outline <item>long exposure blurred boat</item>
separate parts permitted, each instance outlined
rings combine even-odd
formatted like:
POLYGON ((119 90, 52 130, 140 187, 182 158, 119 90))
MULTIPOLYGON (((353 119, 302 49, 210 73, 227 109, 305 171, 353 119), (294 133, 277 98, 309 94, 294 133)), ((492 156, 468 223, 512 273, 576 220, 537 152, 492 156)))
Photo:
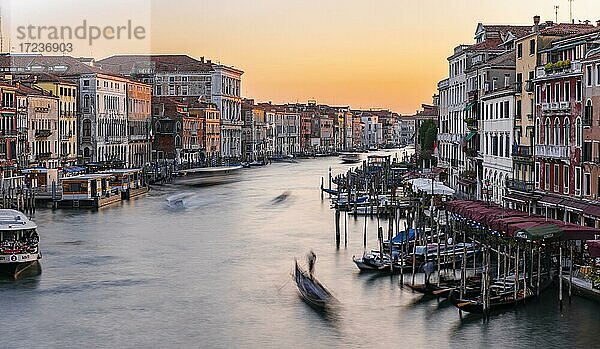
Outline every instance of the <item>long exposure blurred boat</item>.
POLYGON ((300 294, 304 301, 306 302, 311 306, 320 310, 326 310, 328 307, 338 303, 337 299, 313 276, 299 266, 297 260, 295 261, 294 279, 300 294))
POLYGON ((39 247, 39 236, 37 232, 37 225, 22 213, 18 211, 9 209, 0 209, 0 274, 6 275, 15 279, 29 271, 38 273, 42 270, 38 262, 42 257, 39 247))
POLYGON ((236 181, 241 173, 243 166, 222 166, 218 167, 196 168, 178 171, 177 174, 176 183, 179 184, 195 186, 201 186, 221 184, 236 181))
POLYGON ((340 153, 339 157, 342 162, 345 163, 356 163, 361 162, 361 160, 360 153, 340 153))

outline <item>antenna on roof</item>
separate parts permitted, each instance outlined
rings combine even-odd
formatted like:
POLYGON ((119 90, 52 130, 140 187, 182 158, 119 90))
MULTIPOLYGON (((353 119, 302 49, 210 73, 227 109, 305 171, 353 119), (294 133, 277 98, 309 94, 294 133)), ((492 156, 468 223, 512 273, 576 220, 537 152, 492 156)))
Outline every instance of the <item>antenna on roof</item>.
POLYGON ((0 6, 0 52, 3 52, 3 39, 2 22, 2 10, 0 6))
POLYGON ((569 0, 569 18, 570 16, 569 22, 571 23, 573 22, 572 9, 572 4, 573 0, 569 0))
POLYGON ((555 5, 554 7, 555 13, 555 22, 558 23, 559 23, 558 20, 558 13, 559 5, 555 5))

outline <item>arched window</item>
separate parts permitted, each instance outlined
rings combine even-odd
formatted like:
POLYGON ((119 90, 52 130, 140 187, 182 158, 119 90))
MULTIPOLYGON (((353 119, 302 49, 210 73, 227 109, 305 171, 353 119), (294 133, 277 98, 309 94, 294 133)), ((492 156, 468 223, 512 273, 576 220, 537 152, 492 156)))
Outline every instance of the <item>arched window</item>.
POLYGON ((555 119, 554 128, 554 140, 553 144, 555 145, 559 145, 560 143, 560 123, 559 118, 557 118, 555 119))
POLYGON ((582 147, 582 121, 580 117, 578 117, 577 116, 575 128, 576 127, 575 133, 576 131, 576 146, 578 147, 582 147))
POLYGON ((503 193, 504 183, 504 176, 501 172, 499 176, 498 189, 498 203, 501 204, 502 202, 503 193))
POLYGON ((90 157, 90 148, 86 147, 85 146, 83 153, 84 153, 84 157, 90 157))
POLYGON ((90 99, 89 95, 85 94, 84 97, 84 107, 87 108, 90 106, 90 99))
POLYGON ((536 118, 535 123, 535 128, 534 126, 535 134, 535 144, 541 144, 540 141, 540 132, 541 134, 540 126, 541 128, 540 122, 540 118, 536 118))
POLYGON ((157 133, 160 133, 160 130, 161 126, 159 121, 156 121, 155 125, 155 129, 157 133))
POLYGON ((489 134, 487 133, 485 133, 485 146, 484 153, 487 155, 489 155, 489 134))
POLYGON ((564 122, 564 135, 563 144, 566 146, 568 146, 570 137, 570 124, 569 117, 565 117, 564 122))
POLYGON ((175 138, 175 146, 176 148, 180 148, 181 146, 181 137, 178 135, 176 135, 175 138))
POLYGON ((544 131, 544 144, 550 144, 549 140, 550 134, 550 119, 548 118, 546 118, 545 126, 544 131))
POLYGON ((87 119, 83 121, 83 136, 86 137, 91 137, 91 121, 88 119, 87 119))
POLYGON ((587 126, 591 126, 592 124, 593 112, 593 108, 591 99, 588 98, 586 102, 585 108, 584 111, 584 124, 587 126))

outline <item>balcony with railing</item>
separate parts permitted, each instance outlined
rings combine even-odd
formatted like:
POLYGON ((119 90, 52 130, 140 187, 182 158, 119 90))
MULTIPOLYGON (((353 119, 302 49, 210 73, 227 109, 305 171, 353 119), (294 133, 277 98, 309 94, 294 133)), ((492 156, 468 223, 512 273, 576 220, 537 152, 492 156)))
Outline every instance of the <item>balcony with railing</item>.
POLYGON ((556 102, 542 103, 542 112, 566 112, 570 111, 571 106, 571 102, 569 101, 562 101, 560 102, 556 102))
POLYGON ((514 84, 515 88, 515 92, 518 94, 520 94, 522 92, 523 86, 523 82, 521 81, 516 81, 514 84))
POLYGON ((525 181, 513 179, 507 179, 506 182, 506 186, 508 189, 517 190, 523 192, 532 193, 534 190, 534 183, 529 181, 525 181))
POLYGON ((35 137, 41 137, 39 138, 49 137, 52 133, 52 131, 48 129, 39 129, 35 131, 35 137))
POLYGON ((547 145, 539 144, 535 146, 535 150, 536 156, 540 157, 558 159, 569 159, 569 154, 568 147, 563 145, 547 145))
POLYGON ((468 117, 469 118, 465 118, 464 120, 467 126, 470 130, 478 130, 478 121, 476 118, 468 117))
POLYGON ((530 146, 523 145, 519 145, 515 147, 514 146, 512 153, 513 158, 517 160, 531 160, 533 155, 533 151, 532 153, 533 148, 530 146))
POLYGON ((41 153, 37 154, 36 159, 37 160, 46 160, 50 158, 51 158, 52 154, 51 152, 43 152, 45 153, 41 153))
POLYGON ((526 80, 525 83, 525 91, 528 92, 533 92, 534 90, 534 85, 532 81, 530 80, 526 80))
POLYGON ((16 136, 17 134, 17 130, 13 129, 9 129, 7 130, 0 130, 0 136, 16 136))
POLYGON ((575 61, 571 62, 567 61, 559 61, 555 63, 550 63, 545 66, 541 66, 536 68, 536 79, 548 79, 559 78, 565 75, 572 74, 582 74, 582 66, 581 62, 575 61))
POLYGON ((457 134, 447 133, 441 133, 439 134, 438 135, 438 141, 446 142, 459 143, 461 140, 461 135, 457 134))

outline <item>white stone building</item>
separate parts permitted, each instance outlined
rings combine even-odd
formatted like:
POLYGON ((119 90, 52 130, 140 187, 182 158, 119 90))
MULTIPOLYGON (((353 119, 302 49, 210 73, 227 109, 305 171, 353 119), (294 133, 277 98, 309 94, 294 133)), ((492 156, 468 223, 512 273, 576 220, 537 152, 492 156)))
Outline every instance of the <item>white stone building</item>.
POLYGON ((373 114, 368 113, 364 113, 361 120, 364 125, 363 134, 363 145, 368 148, 378 147, 382 143, 383 137, 383 130, 382 125, 379 121, 378 116, 373 114))
POLYGON ((243 122, 241 114, 241 106, 242 102, 241 93, 241 77, 244 72, 235 68, 213 63, 212 84, 212 102, 217 105, 221 113, 221 153, 224 158, 240 158, 242 153, 241 140, 243 122))
POLYGON ((82 151, 83 159, 88 162, 121 161, 128 165, 128 130, 126 104, 127 79, 117 76, 99 73, 87 73, 80 75, 78 80, 79 86, 80 116, 79 130, 80 138, 79 147, 82 151))
POLYGON ((515 112, 514 101, 514 90, 511 82, 510 82, 487 93, 481 98, 482 114, 482 134, 480 147, 483 158, 483 182, 482 184, 483 200, 489 200, 499 204, 503 204, 503 199, 506 180, 512 178, 512 149, 514 141, 514 116, 515 112))

